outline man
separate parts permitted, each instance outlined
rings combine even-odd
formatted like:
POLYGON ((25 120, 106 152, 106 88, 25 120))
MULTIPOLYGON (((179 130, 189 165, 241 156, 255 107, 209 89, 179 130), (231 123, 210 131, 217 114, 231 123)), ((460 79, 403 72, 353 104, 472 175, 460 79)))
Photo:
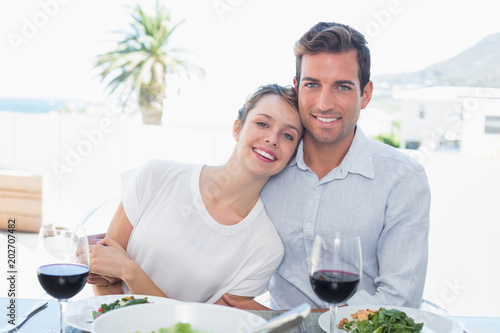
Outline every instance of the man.
MULTIPOLYGON (((271 306, 276 309, 289 309, 305 301, 315 308, 328 307, 314 293, 308 280, 312 245, 315 234, 330 230, 359 235, 361 240, 363 255, 363 274, 357 293, 346 302, 350 305, 372 304, 419 307, 422 296, 427 266, 430 194, 427 178, 424 169, 413 159, 393 148, 368 138, 356 124, 361 110, 367 106, 372 96, 373 84, 370 80, 370 54, 363 35, 348 26, 336 23, 317 23, 295 45, 296 65, 295 89, 298 93, 300 117, 306 131, 294 161, 281 173, 271 178, 260 195, 267 211, 285 245, 285 257, 270 283, 271 306)), ((225 296, 225 301, 230 305, 248 309, 263 309, 256 301, 239 301, 225 296)))

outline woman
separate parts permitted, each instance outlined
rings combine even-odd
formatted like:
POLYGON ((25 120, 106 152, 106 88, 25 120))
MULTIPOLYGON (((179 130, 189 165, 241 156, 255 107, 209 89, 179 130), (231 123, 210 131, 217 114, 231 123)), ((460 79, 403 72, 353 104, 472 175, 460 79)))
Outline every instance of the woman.
POLYGON ((117 294, 126 293, 162 296, 185 301, 225 304, 221 296, 226 293, 236 298, 251 299, 265 291, 268 282, 283 257, 283 246, 259 198, 260 191, 271 176, 281 171, 293 157, 302 134, 302 127, 299 117, 295 91, 290 87, 284 88, 277 85, 268 85, 260 88, 251 96, 240 110, 233 127, 233 135, 238 144, 226 164, 219 166, 207 166, 155 160, 147 163, 139 172, 125 174, 121 202, 109 227, 106 238, 92 248, 91 273, 118 278, 122 281, 111 285, 94 285, 94 293, 99 294, 117 294))

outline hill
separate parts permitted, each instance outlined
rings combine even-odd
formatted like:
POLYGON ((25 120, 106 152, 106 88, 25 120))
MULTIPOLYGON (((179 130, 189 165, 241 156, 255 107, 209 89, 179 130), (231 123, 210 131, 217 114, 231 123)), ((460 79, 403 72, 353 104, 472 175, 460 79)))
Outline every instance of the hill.
POLYGON ((382 86, 389 90, 395 87, 404 88, 412 88, 436 86, 485 86, 489 87, 500 88, 500 32, 486 37, 470 48, 450 59, 430 66, 423 70, 415 72, 394 74, 386 74, 373 77, 373 81, 376 82, 378 87, 382 86))

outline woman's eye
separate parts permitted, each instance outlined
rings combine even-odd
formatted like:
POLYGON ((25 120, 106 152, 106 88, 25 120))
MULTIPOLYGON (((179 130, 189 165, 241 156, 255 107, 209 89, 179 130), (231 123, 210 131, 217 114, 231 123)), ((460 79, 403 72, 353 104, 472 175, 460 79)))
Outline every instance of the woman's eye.
POLYGON ((283 136, 288 140, 293 140, 293 136, 287 133, 284 133, 283 136))
POLYGON ((267 123, 263 122, 257 122, 257 125, 261 127, 267 127, 267 123))

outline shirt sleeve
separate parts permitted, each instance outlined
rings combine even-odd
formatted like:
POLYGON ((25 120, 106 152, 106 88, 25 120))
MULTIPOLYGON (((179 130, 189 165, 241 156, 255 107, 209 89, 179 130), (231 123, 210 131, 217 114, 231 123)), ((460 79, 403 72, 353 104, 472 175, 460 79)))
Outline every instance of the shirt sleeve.
POLYGON ((428 238, 430 219, 429 215, 430 207, 430 190, 424 168, 419 168, 402 177, 390 195, 387 203, 385 225, 378 242, 377 251, 377 258, 379 262, 379 276, 373 280, 377 288, 375 294, 371 295, 365 290, 358 291, 347 303, 351 305, 372 304, 405 306, 419 308, 423 293, 427 268, 428 256, 428 238))
POLYGON ((238 272, 236 276, 232 278, 230 282, 221 289, 210 298, 207 303, 213 303, 217 301, 226 293, 239 296, 251 297, 255 297, 260 295, 267 291, 268 285, 271 278, 283 259, 284 253, 284 248, 279 236, 269 232, 266 236, 261 239, 261 247, 255 251, 251 257, 246 259, 246 263, 238 272))
POLYGON ((149 204, 153 195, 152 180, 155 179, 154 174, 156 162, 154 160, 147 163, 141 168, 134 169, 124 173, 121 177, 122 186, 121 193, 121 199, 125 213, 131 224, 135 227, 143 214, 145 209, 149 204))
POLYGON ((241 296, 247 296, 254 297, 259 295, 267 291, 267 287, 270 280, 272 276, 281 262, 283 257, 283 251, 276 253, 274 257, 269 259, 265 265, 256 265, 257 269, 254 267, 247 267, 247 273, 249 273, 247 278, 242 280, 242 281, 228 292, 228 293, 241 296))

